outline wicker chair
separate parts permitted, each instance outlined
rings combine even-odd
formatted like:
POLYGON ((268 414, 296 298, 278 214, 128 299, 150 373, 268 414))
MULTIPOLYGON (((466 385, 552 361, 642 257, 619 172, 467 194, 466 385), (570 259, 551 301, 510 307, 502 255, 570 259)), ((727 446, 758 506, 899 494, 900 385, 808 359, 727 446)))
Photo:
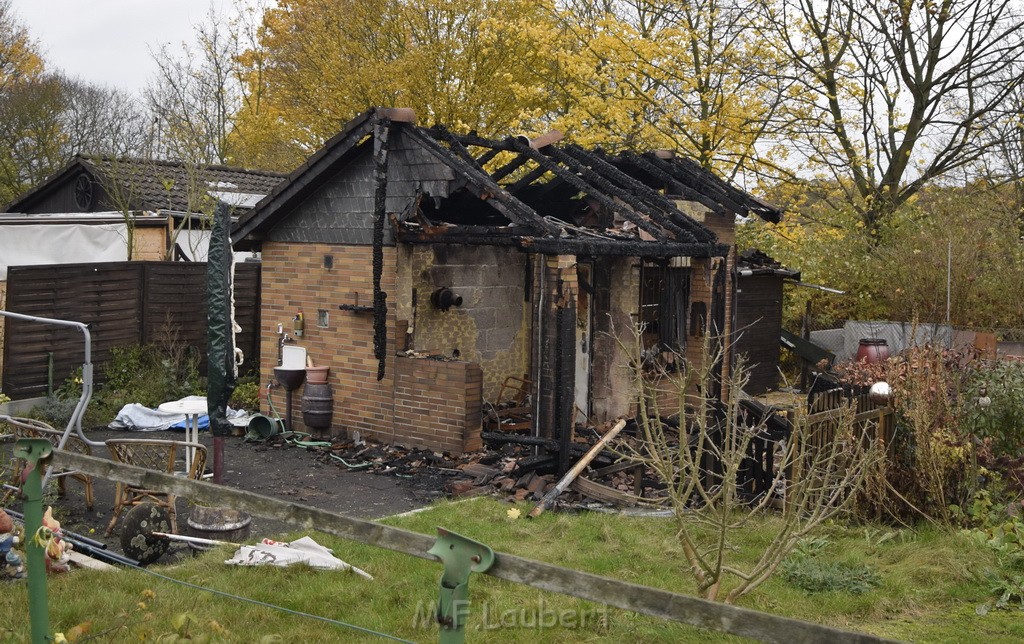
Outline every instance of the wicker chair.
MULTIPOLYGON (((185 474, 191 479, 199 480, 204 472, 207 456, 206 448, 202 444, 165 440, 123 439, 109 439, 106 444, 114 460, 121 463, 167 473, 174 473, 178 455, 186 449, 194 449, 190 471, 185 474)), ((175 505, 176 496, 165 492, 134 487, 123 483, 117 483, 115 493, 115 503, 112 517, 104 534, 110 536, 118 519, 124 511, 142 503, 151 502, 168 509, 172 531, 177 532, 175 505)))
MULTIPOLYGON (((10 428, 15 438, 40 438, 48 440, 56 450, 64 433, 41 421, 27 418, 9 417, 0 423, 6 423, 10 428)), ((87 508, 92 510, 94 506, 94 491, 92 477, 76 470, 56 470, 49 475, 58 482, 58 494, 63 497, 66 492, 65 478, 71 478, 80 482, 84 485, 84 495, 87 508)), ((90 446, 75 434, 70 434, 64 446, 64 451, 78 454, 91 455, 90 446)), ((20 486, 20 476, 25 464, 17 463, 14 470, 14 479, 11 485, 20 486)))

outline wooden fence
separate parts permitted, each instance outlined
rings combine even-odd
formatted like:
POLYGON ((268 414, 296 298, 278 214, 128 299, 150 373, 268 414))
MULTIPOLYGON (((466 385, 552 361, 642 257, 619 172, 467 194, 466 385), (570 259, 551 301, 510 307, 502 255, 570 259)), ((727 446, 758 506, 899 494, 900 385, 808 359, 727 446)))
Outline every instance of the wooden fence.
MULTIPOLYGON (((801 433, 803 444, 809 454, 821 453, 835 439, 840 420, 846 413, 852 413, 856 431, 871 441, 880 439, 887 455, 891 456, 894 436, 894 418, 892 409, 885 405, 872 402, 867 394, 849 395, 840 388, 813 395, 809 402, 806 417, 802 420, 806 427, 801 433)), ((774 487, 777 474, 776 456, 781 442, 792 440, 794 426, 798 422, 796 410, 786 409, 785 420, 776 415, 778 408, 760 408, 753 416, 753 422, 765 422, 763 430, 751 440, 748 456, 740 473, 739 487, 751 497, 757 498, 765 494, 776 494, 774 487)), ((786 478, 791 480, 802 475, 801 463, 789 463, 786 478)))
MULTIPOLYGON (((200 369, 205 374, 207 338, 206 264, 177 262, 112 262, 108 263, 12 267, 8 270, 6 310, 28 315, 77 321, 89 325, 93 340, 92 361, 98 366, 109 360, 112 348, 136 344, 165 343, 173 338, 181 346, 191 347, 200 353, 200 369)), ((47 395, 49 382, 56 388, 83 363, 83 340, 80 333, 74 330, 7 319, 3 346, 3 371, 0 390, 15 400, 47 395)), ((241 263, 236 266, 235 289, 236 320, 243 329, 235 341, 246 357, 242 372, 259 365, 259 338, 260 264, 241 263)), ((103 370, 96 369, 97 384, 102 382, 103 370)))
POLYGON ((853 420, 858 430, 863 431, 869 440, 882 440, 886 449, 891 448, 894 431, 894 417, 891 407, 871 401, 866 392, 856 395, 849 395, 841 389, 834 389, 814 395, 809 404, 807 421, 808 427, 808 442, 815 447, 821 447, 831 440, 834 434, 838 411, 848 405, 854 415, 853 420))

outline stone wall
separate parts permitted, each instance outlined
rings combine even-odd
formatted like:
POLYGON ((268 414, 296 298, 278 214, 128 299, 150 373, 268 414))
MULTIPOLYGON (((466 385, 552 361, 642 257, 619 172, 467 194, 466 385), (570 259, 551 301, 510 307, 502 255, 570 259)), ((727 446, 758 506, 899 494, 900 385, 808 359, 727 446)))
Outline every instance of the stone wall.
MULTIPOLYGON (((454 357, 479 364, 483 372, 484 399, 495 401, 503 380, 509 376, 523 377, 529 372, 532 303, 526 301, 525 284, 527 256, 515 249, 487 246, 436 245, 415 247, 400 254, 400 263, 407 262, 409 278, 399 277, 400 300, 409 302, 410 322, 414 325, 409 344, 418 352, 454 357), (464 299, 462 305, 443 311, 431 304, 431 294, 441 287, 447 287, 464 299), (414 312, 411 306, 413 288, 416 294, 414 312)), ((400 266, 400 276, 407 272, 400 266)), ((408 315, 400 307, 401 315, 408 315)))

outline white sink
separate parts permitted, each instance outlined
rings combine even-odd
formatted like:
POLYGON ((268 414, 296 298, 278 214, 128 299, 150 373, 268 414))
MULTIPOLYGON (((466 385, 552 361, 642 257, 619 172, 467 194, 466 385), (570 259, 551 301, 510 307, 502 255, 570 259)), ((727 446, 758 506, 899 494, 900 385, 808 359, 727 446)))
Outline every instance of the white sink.
POLYGON ((282 360, 280 368, 290 370, 306 369, 306 362, 307 350, 303 347, 285 344, 282 348, 282 360))

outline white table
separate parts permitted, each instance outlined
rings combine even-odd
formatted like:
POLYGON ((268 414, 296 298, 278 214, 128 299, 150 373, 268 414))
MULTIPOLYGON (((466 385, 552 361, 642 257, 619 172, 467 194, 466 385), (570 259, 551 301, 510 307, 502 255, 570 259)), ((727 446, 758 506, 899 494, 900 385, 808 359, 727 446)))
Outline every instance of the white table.
MULTIPOLYGON (((189 443, 198 443, 198 417, 208 414, 207 398, 197 396, 182 400, 161 403, 158 408, 161 412, 185 415, 185 440, 189 443)), ((186 476, 191 470, 195 448, 189 446, 185 451, 185 460, 186 476)))

